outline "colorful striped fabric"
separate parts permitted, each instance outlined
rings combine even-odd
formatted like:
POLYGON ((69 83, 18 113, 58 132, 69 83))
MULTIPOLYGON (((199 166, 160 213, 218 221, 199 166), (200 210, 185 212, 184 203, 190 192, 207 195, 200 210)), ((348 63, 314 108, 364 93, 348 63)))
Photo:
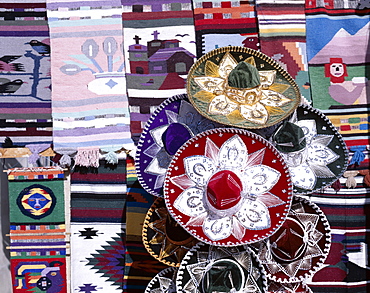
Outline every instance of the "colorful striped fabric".
POLYGON ((50 75, 50 53, 49 30, 46 15, 46 6, 45 1, 1 1, 0 6, 0 147, 18 146, 23 147, 28 144, 45 143, 51 144, 52 138, 50 75), (37 42, 43 42, 45 51, 40 50, 36 45, 37 42), (11 139, 5 142, 6 137, 11 139))
POLYGON ((195 59, 196 50, 193 14, 191 0, 153 0, 147 1, 135 0, 131 1, 122 0, 123 10, 122 14, 127 86, 131 116, 131 133, 136 143, 146 122, 159 104, 167 98, 177 94, 185 93, 186 76, 195 59))
POLYGON ((69 233, 68 221, 65 216, 64 179, 54 179, 54 174, 63 174, 60 168, 43 170, 39 168, 31 169, 25 169, 8 170, 9 182, 10 238, 10 258, 13 287, 13 292, 57 292, 68 293, 67 268, 67 233, 69 233), (52 175, 50 179, 44 178, 47 174, 52 175), (23 174, 15 177, 14 174, 23 174))
POLYGON ((87 173, 73 172, 71 175, 71 221, 79 223, 95 223, 99 222, 118 223, 125 223, 125 208, 127 187, 126 186, 126 163, 124 159, 120 159, 117 165, 112 168, 112 166, 106 166, 103 160, 100 161, 100 165, 95 173, 87 173))
POLYGON ((102 292, 122 292, 125 260, 124 249, 124 239, 126 228, 126 164, 125 157, 121 156, 116 165, 107 164, 104 160, 100 160, 98 168, 91 172, 86 168, 76 168, 71 175, 71 285, 73 290, 102 290, 102 292))
POLYGON ((142 228, 145 217, 148 210, 154 201, 154 197, 148 193, 141 187, 136 175, 133 157, 127 157, 127 182, 128 188, 127 192, 126 235, 126 257, 124 283, 124 293, 143 293, 147 285, 153 277, 167 266, 152 257, 146 250, 142 241, 142 228))
POLYGON ((211 50, 220 47, 232 45, 233 46, 243 46, 258 50, 259 46, 259 42, 257 24, 257 20, 255 10, 255 1, 215 1, 193 0, 194 18, 195 29, 196 31, 197 56, 200 57, 211 50))
POLYGON ((53 112, 53 136, 54 150, 62 154, 73 149, 78 152, 76 158, 76 165, 93 166, 100 148, 109 147, 116 151, 123 149, 131 150, 134 148, 130 133, 130 120, 126 92, 125 69, 123 53, 121 46, 122 42, 122 7, 120 1, 86 1, 82 2, 58 1, 49 0, 47 4, 48 21, 50 29, 52 56, 52 66, 51 70, 53 77, 52 108, 53 112))
POLYGON ((306 36, 304 0, 294 0, 288 1, 280 0, 276 1, 270 0, 256 0, 256 6, 258 22, 261 51, 275 60, 287 70, 299 86, 302 95, 309 101, 310 99, 310 88, 308 74, 308 69, 306 55, 306 36))
POLYGON ((342 185, 342 189, 337 192, 330 187, 323 192, 307 197, 317 204, 325 214, 330 224, 332 232, 332 240, 331 249, 323 268, 316 273, 308 284, 314 292, 368 292, 368 256, 367 240, 370 235, 367 226, 367 211, 370 202, 367 197, 370 188, 359 186, 354 189, 348 189, 342 185))

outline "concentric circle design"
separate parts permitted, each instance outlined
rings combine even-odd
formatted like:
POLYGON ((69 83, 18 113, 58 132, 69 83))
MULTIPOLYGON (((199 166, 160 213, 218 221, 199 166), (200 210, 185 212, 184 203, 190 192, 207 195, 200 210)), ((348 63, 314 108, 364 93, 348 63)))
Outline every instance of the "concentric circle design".
POLYGON ((175 155, 170 165, 166 176, 164 190, 166 205, 171 215, 191 234, 200 240, 212 245, 233 246, 256 242, 272 235, 283 223, 288 213, 292 197, 292 185, 287 167, 283 159, 272 145, 260 136, 245 130, 230 128, 219 128, 204 132, 194 137, 184 144, 175 155))
POLYGON ((260 52, 248 48, 233 46, 229 46, 213 50, 202 56, 191 68, 188 75, 187 90, 190 101, 201 114, 209 119, 223 124, 241 128, 254 129, 266 128, 277 123, 290 115, 296 108, 300 102, 301 96, 297 85, 293 79, 276 61, 260 52))
POLYGON ((23 189, 20 193, 17 199, 17 204, 21 212, 25 215, 31 218, 36 219, 40 219, 45 217, 51 214, 56 204, 56 198, 52 190, 44 185, 38 184, 33 184, 28 187, 23 189))

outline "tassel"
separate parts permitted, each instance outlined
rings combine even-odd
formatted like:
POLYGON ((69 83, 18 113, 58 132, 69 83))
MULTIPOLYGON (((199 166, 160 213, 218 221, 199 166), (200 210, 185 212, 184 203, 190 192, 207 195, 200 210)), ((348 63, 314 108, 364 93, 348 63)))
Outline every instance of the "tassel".
POLYGON ((29 145, 25 145, 31 152, 32 153, 29 157, 29 164, 36 165, 37 163, 37 161, 40 157, 39 153, 44 151, 50 147, 50 144, 27 144, 29 145))
POLYGON ((63 167, 71 166, 71 160, 72 160, 70 156, 66 154, 63 154, 59 161, 59 164, 63 167))
POLYGON ((370 187, 370 170, 360 170, 359 173, 364 176, 363 183, 366 187, 370 187))
POLYGON ((109 151, 105 157, 106 160, 108 164, 118 164, 118 158, 117 154, 113 151, 109 151))
POLYGON ((347 178, 346 183, 346 187, 349 188, 355 188, 357 185, 357 181, 356 183, 355 176, 360 172, 356 170, 351 170, 353 171, 345 171, 343 175, 343 177, 345 177, 347 178))
POLYGON ((63 149, 58 149, 58 154, 60 154, 62 155, 58 162, 60 166, 65 167, 70 167, 72 164, 72 160, 71 156, 72 156, 77 152, 76 148, 61 148, 63 149))
POLYGON ((355 164, 356 165, 360 165, 361 162, 364 161, 365 157, 365 154, 362 152, 366 150, 366 146, 354 146, 350 148, 350 151, 354 152, 354 153, 350 162, 349 165, 355 164))
POLYGON ((109 146, 103 147, 102 146, 101 151, 107 153, 104 157, 108 164, 114 164, 112 165, 118 164, 118 156, 117 152, 121 150, 122 148, 122 146, 118 145, 111 145, 113 146, 109 146))
POLYGON ((99 147, 88 147, 84 148, 79 148, 77 149, 77 153, 75 157, 75 164, 80 166, 87 167, 93 167, 98 168, 99 166, 99 147))
POLYGON ((331 187, 337 192, 341 189, 341 184, 339 179, 337 180, 333 183, 332 183, 331 187))

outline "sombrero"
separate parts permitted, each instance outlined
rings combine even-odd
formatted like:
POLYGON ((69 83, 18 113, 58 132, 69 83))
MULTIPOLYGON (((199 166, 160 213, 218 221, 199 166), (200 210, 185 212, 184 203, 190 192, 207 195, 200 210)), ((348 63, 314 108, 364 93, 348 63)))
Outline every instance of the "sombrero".
POLYGON ((171 215, 191 234, 200 240, 212 245, 233 246, 259 241, 273 234, 282 224, 286 217, 290 207, 292 196, 292 186, 289 173, 285 162, 273 145, 260 136, 246 130, 231 128, 218 128, 203 132, 187 141, 176 153, 168 169, 164 187, 164 194, 166 205, 171 215))
POLYGON ((275 124, 287 117, 294 111, 300 102, 301 96, 297 85, 291 76, 274 60, 258 51, 243 47, 229 46, 213 50, 202 56, 191 68, 188 74, 187 85, 187 91, 190 101, 201 114, 209 119, 224 124, 248 129, 264 128, 275 124))
POLYGON ((293 200, 291 209, 287 218, 282 226, 270 237, 258 243, 252 244, 256 249, 258 257, 265 269, 268 278, 279 283, 291 283, 304 281, 315 273, 323 264, 329 252, 331 240, 330 229, 329 224, 324 214, 317 205, 296 195, 293 200))
POLYGON ((178 267, 185 254, 199 241, 183 229, 169 214, 163 198, 157 198, 148 211, 144 221, 142 234, 144 246, 151 255, 158 260, 170 266, 178 267))
POLYGON ((163 183, 167 169, 173 156, 181 145, 193 136, 203 131, 221 126, 219 124, 209 120, 200 115, 188 101, 186 95, 177 95, 166 100, 157 108, 148 121, 141 135, 137 148, 135 159, 136 170, 139 182, 146 191, 155 196, 163 197, 163 183))
POLYGON ((266 292, 273 293, 312 293, 312 291, 306 284, 302 282, 288 283, 279 283, 274 281, 268 280, 267 281, 268 287, 268 291, 266 292))
POLYGON ((294 194, 309 194, 329 186, 342 176, 347 167, 348 161, 348 150, 341 136, 327 117, 318 110, 308 105, 300 105, 290 118, 284 121, 271 137, 271 141, 281 153, 288 164, 294 186, 294 194))
POLYGON ((226 292, 238 292, 261 293, 266 292, 267 286, 264 270, 253 252, 246 246, 232 247, 232 248, 212 246, 204 243, 199 243, 187 253, 178 270, 176 281, 177 293, 203 293, 226 292))
POLYGON ((145 293, 177 293, 176 288, 175 279, 176 281, 177 268, 171 267, 164 269, 157 274, 148 284, 144 292, 145 293))

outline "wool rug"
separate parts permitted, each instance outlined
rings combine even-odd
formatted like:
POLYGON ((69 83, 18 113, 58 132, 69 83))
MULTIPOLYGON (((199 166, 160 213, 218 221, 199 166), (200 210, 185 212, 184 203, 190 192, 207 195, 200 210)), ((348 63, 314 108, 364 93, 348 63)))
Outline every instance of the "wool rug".
POLYGON ((125 64, 122 47, 122 7, 120 1, 102 1, 66 2, 49 0, 47 4, 48 23, 50 28, 52 65, 51 70, 53 78, 52 106, 53 116, 53 136, 54 150, 59 153, 64 154, 72 149, 76 151, 75 160, 76 165, 98 167, 98 154, 108 147, 115 153, 123 149, 130 150, 134 148, 130 132, 130 118, 126 93, 125 64))
POLYGON ((52 140, 50 70, 50 50, 49 31, 46 18, 46 6, 45 1, 20 2, 16 1, 1 1, 0 6, 0 147, 6 148, 15 146, 22 147, 28 144, 46 143, 51 144, 52 140))
POLYGON ((22 168, 8 170, 10 218, 10 257, 13 286, 13 292, 57 292, 64 293, 68 292, 67 271, 68 262, 66 242, 67 238, 66 233, 69 229, 66 225, 65 209, 64 172, 61 168, 22 168))
POLYGON ((197 57, 200 57, 211 50, 221 47, 228 46, 242 46, 257 50, 260 48, 259 41, 255 1, 215 1, 193 0, 194 22, 196 33, 197 57))
POLYGON ((280 64, 295 80, 299 87, 301 94, 308 100, 310 100, 310 88, 308 74, 308 69, 306 55, 306 44, 305 5, 304 0, 281 1, 261 0, 256 0, 256 10, 258 22, 261 52, 269 56, 280 64))

